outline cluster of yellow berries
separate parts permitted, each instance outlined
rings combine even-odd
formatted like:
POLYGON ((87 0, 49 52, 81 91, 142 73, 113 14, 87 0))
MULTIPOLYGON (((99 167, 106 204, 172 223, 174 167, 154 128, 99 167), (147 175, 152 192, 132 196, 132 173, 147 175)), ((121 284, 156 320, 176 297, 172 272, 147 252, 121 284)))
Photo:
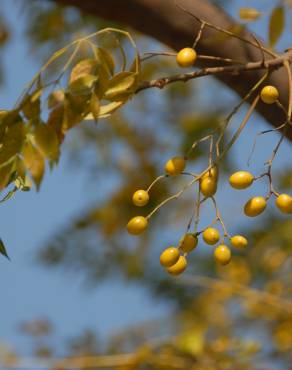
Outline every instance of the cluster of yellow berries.
MULTIPOLYGON (((165 173, 170 176, 176 176, 180 174, 184 171, 186 165, 186 161, 184 157, 174 157, 169 159, 165 165, 165 173)), ((142 215, 134 217, 128 222, 127 227, 128 232, 133 235, 139 235, 144 232, 148 225, 148 219, 142 215)), ((148 191, 140 189, 135 192, 132 197, 133 204, 139 207, 145 206, 149 201, 149 195, 148 191)))
MULTIPOLYGON (((224 242, 224 238, 221 239, 219 231, 215 228, 210 226, 201 232, 187 233, 181 238, 178 247, 170 246, 163 251, 160 256, 160 263, 170 275, 180 275, 187 267, 187 255, 196 248, 198 244, 198 236, 202 233, 202 238, 205 243, 213 246, 217 245, 214 251, 214 257, 217 262, 222 265, 227 265, 231 259, 231 249, 224 242)), ((213 197, 217 191, 218 175, 218 165, 214 165, 202 174, 199 178, 199 185, 200 193, 206 198, 213 197)), ((257 196, 248 200, 244 207, 244 212, 246 216, 253 217, 260 215, 266 208, 268 197, 257 196)), ((252 185, 255 178, 250 172, 244 171, 239 171, 232 174, 229 179, 230 185, 235 189, 245 189, 252 185)), ((165 174, 169 176, 176 176, 182 174, 186 166, 186 158, 177 156, 168 160, 165 165, 165 174)), ((177 64, 181 67, 185 68, 193 66, 197 58, 196 51, 192 48, 187 47, 178 52, 176 58, 177 64)), ((131 219, 127 225, 128 232, 133 235, 139 235, 145 231, 148 225, 148 217, 140 216, 136 216, 131 219)), ((267 104, 272 104, 276 102, 279 96, 277 89, 273 86, 265 86, 260 93, 260 97, 263 102, 267 104)), ((292 213, 292 197, 286 194, 277 195, 275 204, 282 213, 292 213)), ((243 249, 247 247, 248 243, 247 239, 241 235, 229 236, 224 227, 224 237, 229 237, 230 245, 237 249, 243 249)), ((149 194, 147 190, 137 190, 132 197, 133 204, 139 207, 145 206, 149 201, 149 194)))
MULTIPOLYGON (((198 246, 198 236, 202 233, 203 240, 206 244, 213 245, 218 244, 214 251, 214 258, 220 264, 225 265, 229 263, 231 259, 231 249, 223 242, 219 243, 220 237, 219 231, 213 227, 207 227, 204 231, 196 233, 187 233, 181 239, 178 247, 171 246, 163 251, 160 257, 160 264, 167 269, 165 270, 172 275, 179 275, 187 268, 187 255, 198 246)), ((216 193, 218 178, 218 167, 214 164, 209 170, 200 177, 199 182, 200 191, 206 198, 211 197, 216 193)), ((237 171, 230 176, 229 182, 232 187, 239 190, 248 188, 254 182, 255 178, 250 172, 244 171, 237 171)), ((265 210, 267 203, 267 199, 259 195, 248 200, 244 207, 245 216, 254 217, 260 214, 265 210)), ((186 158, 177 156, 168 160, 165 165, 165 173, 169 176, 176 176, 180 174, 185 170, 186 164, 186 158)), ((145 231, 148 225, 148 218, 143 216, 136 216, 131 219, 127 225, 128 232, 133 235, 139 235, 145 231)), ((292 213, 292 197, 286 194, 281 194, 277 196, 275 203, 279 210, 285 213, 292 213)), ((133 204, 139 207, 145 206, 149 201, 149 193, 145 190, 137 190, 132 197, 133 204)), ((238 249, 242 249, 246 248, 248 243, 246 238, 240 235, 236 235, 229 238, 231 246, 238 249)))
MULTIPOLYGON (((248 200, 244 207, 244 212, 246 216, 253 217, 257 216, 264 212, 266 208, 267 204, 267 199, 262 196, 257 196, 248 200)), ((229 179, 230 184, 233 188, 238 189, 246 189, 252 184, 254 180, 254 176, 250 173, 246 171, 238 171, 231 175, 229 179)), ((292 214, 292 197, 286 194, 277 195, 275 203, 277 208, 282 212, 288 214, 292 214)))
MULTIPOLYGON (((195 234, 187 233, 181 239, 177 248, 172 246, 165 249, 160 256, 160 264, 167 269, 165 270, 172 275, 178 275, 185 271, 187 264, 187 255, 198 246, 198 237, 199 233, 195 234)), ((217 262, 222 265, 227 265, 231 259, 231 250, 226 244, 219 244, 214 251, 214 257, 217 262)), ((214 245, 218 243, 220 239, 220 233, 216 228, 208 227, 203 231, 202 236, 205 243, 210 245, 214 245)), ((230 238, 230 242, 232 246, 238 249, 243 249, 247 247, 248 243, 246 238, 240 235, 236 235, 230 238)))

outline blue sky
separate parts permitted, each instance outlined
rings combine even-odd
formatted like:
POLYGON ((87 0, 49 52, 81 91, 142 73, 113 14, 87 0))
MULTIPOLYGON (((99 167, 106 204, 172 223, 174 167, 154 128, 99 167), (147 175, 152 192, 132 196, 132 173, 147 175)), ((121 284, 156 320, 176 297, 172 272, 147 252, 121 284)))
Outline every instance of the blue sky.
MULTIPOLYGON (((46 176, 40 192, 20 193, 14 199, 0 206, 0 236, 7 244, 12 262, 0 257, 0 344, 4 342, 16 347, 23 354, 28 354, 30 349, 29 344, 17 331, 17 325, 24 320, 29 320, 41 317, 48 317, 56 325, 58 337, 57 342, 79 333, 86 328, 90 328, 102 335, 107 335, 121 329, 147 319, 161 317, 169 311, 170 307, 151 298, 141 287, 127 286, 117 281, 109 281, 93 289, 84 289, 82 277, 42 268, 33 262, 35 252, 49 236, 71 220, 76 213, 96 199, 94 193, 86 191, 87 172, 81 168, 68 167, 68 157, 65 150, 59 166, 50 174, 46 176)), ((39 68, 38 60, 30 56, 28 44, 23 36, 25 18, 21 16, 16 6, 12 8, 6 0, 0 0, 0 4, 13 27, 13 38, 5 52, 6 83, 0 89, 1 108, 10 108, 24 86, 39 68)), ((243 135, 233 154, 241 164, 242 153, 245 153, 257 131, 268 127, 257 117, 256 124, 243 135)), ((277 137, 268 136, 261 139, 256 154, 258 161, 253 168, 258 169, 266 157, 277 137)), ((236 228, 238 222, 232 215, 243 205, 235 202, 237 195, 234 191, 229 198, 224 213, 228 221, 236 228)), ((277 163, 278 169, 288 164, 289 144, 284 143, 277 163)), ((226 98, 233 98, 232 94, 226 91, 226 98)), ((262 184, 255 189, 261 192, 262 184)), ((223 190, 221 199, 226 200, 223 190)), ((255 191, 246 192, 247 197, 255 191)))

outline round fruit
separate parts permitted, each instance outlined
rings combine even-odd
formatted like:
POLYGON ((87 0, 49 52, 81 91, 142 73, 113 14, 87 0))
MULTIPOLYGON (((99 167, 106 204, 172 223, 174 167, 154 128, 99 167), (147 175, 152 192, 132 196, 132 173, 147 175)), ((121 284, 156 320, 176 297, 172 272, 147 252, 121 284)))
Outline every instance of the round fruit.
POLYGON ((213 177, 205 177, 207 178, 203 178, 200 182, 200 190, 202 194, 206 197, 210 197, 214 195, 216 193, 217 189, 217 180, 213 177))
POLYGON ((169 267, 174 265, 179 259, 180 255, 178 248, 173 247, 169 247, 162 252, 160 256, 160 264, 165 267, 169 267))
POLYGON ((215 164, 215 166, 211 167, 211 169, 203 175, 201 179, 208 178, 208 177, 215 178, 217 181, 218 177, 218 168, 215 164))
POLYGON ((230 176, 229 181, 231 186, 236 189, 244 189, 250 186, 253 182, 254 178, 252 174, 246 171, 239 171, 234 173, 230 176))
POLYGON ((231 252, 229 248, 225 245, 222 244, 215 248, 214 255, 216 261, 221 264, 224 265, 228 264, 230 262, 231 258, 231 252))
POLYGON ((292 213, 292 197, 286 194, 280 194, 277 198, 275 203, 279 210, 284 213, 292 213))
POLYGON ((177 63, 179 66, 184 68, 193 66, 196 60, 197 56, 197 55, 196 51, 192 48, 187 47, 180 50, 177 54, 176 59, 177 63))
POLYGON ((247 247, 248 243, 247 239, 244 237, 240 235, 236 235, 230 238, 230 243, 231 241, 232 246, 238 249, 243 249, 247 247))
POLYGON ((218 230, 214 228, 210 227, 206 229, 205 229, 203 233, 203 240, 208 244, 212 245, 216 244, 219 240, 220 238, 220 234, 218 230))
POLYGON ((190 233, 187 233, 181 238, 179 247, 183 252, 188 253, 192 251, 197 245, 198 244, 198 240, 196 236, 190 233))
POLYGON ((173 176, 178 175, 185 169, 186 162, 184 158, 182 157, 174 157, 170 159, 169 159, 166 164, 165 167, 165 172, 169 175, 173 176))
POLYGON ((144 232, 147 227, 148 223, 147 219, 145 217, 141 216, 138 216, 131 218, 126 227, 128 232, 129 233, 133 235, 138 235, 144 232))
POLYGON ((187 265, 187 261, 185 257, 184 256, 180 256, 177 262, 172 266, 167 268, 167 272, 171 274, 172 275, 178 275, 180 274, 186 269, 187 265))
POLYGON ((251 198, 245 205, 244 208, 244 212, 246 216, 253 217, 257 216, 262 213, 265 209, 267 204, 265 198, 261 196, 257 196, 259 197, 255 197, 251 198))
POLYGON ((138 190, 133 194, 132 198, 133 204, 137 206, 143 206, 147 204, 149 200, 149 195, 147 191, 143 190, 138 190))
POLYGON ((262 89, 260 94, 261 98, 262 101, 267 104, 272 104, 276 102, 279 96, 279 93, 277 89, 273 86, 267 85, 269 86, 266 86, 262 89))

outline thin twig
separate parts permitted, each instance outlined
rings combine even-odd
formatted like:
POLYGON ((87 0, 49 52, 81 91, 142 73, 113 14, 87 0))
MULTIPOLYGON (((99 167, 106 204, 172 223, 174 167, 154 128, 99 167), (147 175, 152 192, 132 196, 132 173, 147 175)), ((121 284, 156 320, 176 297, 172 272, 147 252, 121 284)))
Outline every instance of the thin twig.
MULTIPOLYGON (((199 22, 202 23, 204 22, 206 26, 207 26, 218 31, 227 35, 238 39, 257 48, 259 48, 258 44, 250 40, 236 34, 232 32, 215 25, 204 20, 203 20, 194 14, 192 13, 182 6, 175 1, 176 6, 187 14, 194 18, 195 19, 199 22)), ((277 57, 277 54, 275 53, 271 50, 264 47, 261 48, 268 54, 273 57, 277 57)))

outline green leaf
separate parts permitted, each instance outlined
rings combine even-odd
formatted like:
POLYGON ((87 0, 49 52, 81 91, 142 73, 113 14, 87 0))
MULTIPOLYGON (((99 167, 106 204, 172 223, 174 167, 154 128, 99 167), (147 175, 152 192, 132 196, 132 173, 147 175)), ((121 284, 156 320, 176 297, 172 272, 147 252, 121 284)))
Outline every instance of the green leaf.
POLYGON ((0 239, 0 253, 4 256, 9 260, 10 260, 9 256, 8 255, 4 244, 1 238, 0 239))
POLYGON ((70 82, 69 89, 70 93, 74 95, 85 95, 90 93, 94 85, 98 79, 98 77, 93 75, 84 75, 78 78, 71 83, 70 82))
POLYGON ((106 92, 105 94, 105 98, 110 100, 117 99, 121 95, 130 95, 134 92, 133 87, 135 85, 136 77, 135 73, 124 71, 126 72, 121 72, 115 75, 109 82, 109 87, 106 92))
POLYGON ((281 36, 283 32, 285 25, 285 17, 284 8, 283 6, 279 6, 274 8, 271 14, 269 24, 269 43, 271 47, 274 47, 281 36))
POLYGON ((56 133, 51 126, 43 124, 39 124, 35 129, 33 136, 34 143, 39 150, 43 155, 45 157, 51 160, 55 160, 58 159, 59 155, 59 143, 58 138, 56 133))
POLYGON ((75 81, 81 77, 83 77, 89 75, 97 75, 98 67, 99 64, 97 60, 93 59, 85 59, 76 64, 72 70, 71 73, 69 81, 70 85, 71 84, 75 81))

